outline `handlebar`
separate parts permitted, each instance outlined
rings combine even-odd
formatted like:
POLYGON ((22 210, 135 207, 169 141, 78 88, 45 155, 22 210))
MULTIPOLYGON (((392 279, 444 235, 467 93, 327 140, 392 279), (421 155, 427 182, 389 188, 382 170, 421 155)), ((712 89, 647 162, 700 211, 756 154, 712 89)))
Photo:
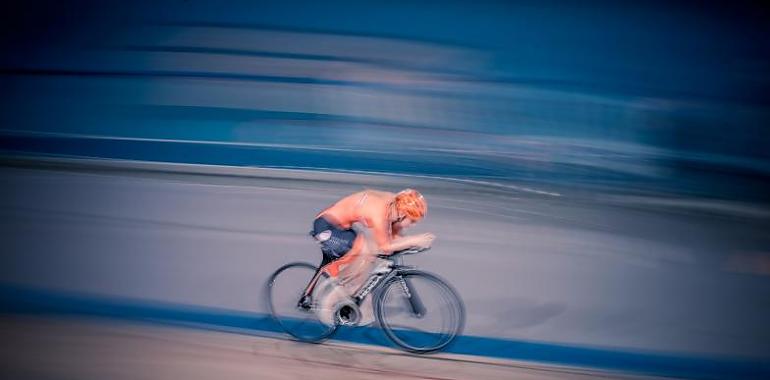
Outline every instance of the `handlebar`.
POLYGON ((391 259, 397 256, 407 255, 412 254, 414 254, 426 251, 430 249, 430 247, 423 248, 417 247, 413 247, 398 251, 394 251, 394 252, 388 255, 384 254, 379 254, 378 257, 380 258, 387 259, 391 259))

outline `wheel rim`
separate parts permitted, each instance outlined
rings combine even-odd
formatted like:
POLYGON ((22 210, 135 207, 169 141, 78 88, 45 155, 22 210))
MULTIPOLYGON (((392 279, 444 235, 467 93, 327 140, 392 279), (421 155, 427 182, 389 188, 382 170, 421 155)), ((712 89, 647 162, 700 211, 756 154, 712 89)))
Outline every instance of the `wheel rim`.
POLYGON ((304 263, 293 263, 280 268, 269 280, 267 285, 269 309, 273 318, 286 333, 301 341, 308 342, 318 342, 327 338, 336 330, 336 326, 328 326, 321 322, 313 309, 309 310, 303 310, 297 306, 306 286, 315 273, 316 268, 310 264, 304 263))
POLYGON ((383 329, 388 337, 395 343, 408 351, 421 353, 430 352, 442 349, 452 342, 457 335, 461 333, 464 321, 464 309, 461 301, 453 289, 435 276, 423 273, 403 274, 409 284, 409 288, 419 297, 425 308, 425 315, 415 315, 414 310, 409 301, 400 280, 397 276, 384 287, 377 303, 377 314, 383 329))

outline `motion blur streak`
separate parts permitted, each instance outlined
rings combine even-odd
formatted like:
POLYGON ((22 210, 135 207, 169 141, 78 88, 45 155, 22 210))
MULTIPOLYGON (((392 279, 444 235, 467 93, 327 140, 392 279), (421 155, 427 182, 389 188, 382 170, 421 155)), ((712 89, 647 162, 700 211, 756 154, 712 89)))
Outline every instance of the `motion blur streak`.
MULTIPOLYGON (((0 232, 0 292, 54 292, 65 306, 40 306, 40 311, 89 314, 103 307, 114 312, 126 299, 144 306, 167 302, 172 317, 176 307, 226 310, 232 318, 265 317, 260 288, 273 269, 293 260, 318 262, 318 248, 305 236, 313 216, 335 199, 364 187, 386 189, 419 188, 430 202, 430 216, 415 229, 438 234, 435 250, 413 259, 418 266, 445 276, 462 294, 468 310, 467 333, 450 352, 697 378, 765 377, 770 357, 770 175, 770 48, 770 25, 765 8, 740 2, 720 5, 654 1, 628 5, 611 2, 412 2, 292 1, 272 4, 249 1, 169 0, 156 2, 38 1, 0 5, 0 232), (74 305, 84 293, 103 300, 87 312, 74 305), (641 366, 647 354, 668 359, 641 366), (608 353, 616 351, 632 355, 630 362, 608 353), (470 342, 495 341, 481 350, 470 342)), ((2 297, 2 312, 26 310, 24 297, 2 297)), ((185 323, 227 325, 203 312, 185 323)), ((377 345, 383 342, 358 331, 349 342, 377 345)), ((88 332, 88 322, 75 322, 62 328, 88 332)), ((137 313, 134 319, 155 319, 158 315, 137 313)))
MULTIPOLYGON (((740 38, 764 36, 768 29, 748 23, 733 31, 731 18, 715 19, 716 9, 697 10, 651 4, 624 9, 600 3, 577 12, 586 18, 575 20, 559 14, 577 11, 569 4, 561 12, 544 7, 489 4, 474 7, 481 14, 464 21, 464 29, 493 21, 495 34, 484 25, 476 39, 447 28, 409 34, 381 22, 365 27, 346 19, 358 8, 349 4, 323 28, 303 24, 309 16, 298 14, 293 18, 261 19, 271 12, 283 14, 285 7, 237 5, 224 14, 210 13, 213 6, 206 2, 160 3, 157 17, 144 5, 112 4, 126 16, 117 23, 95 3, 84 16, 56 16, 62 5, 49 4, 53 11, 27 10, 34 22, 50 21, 57 34, 26 31, 28 39, 9 39, 0 67, 3 87, 9 91, 1 107, 5 149, 16 150, 12 140, 19 134, 69 133, 105 136, 257 143, 288 143, 417 155, 391 164, 395 168, 439 160, 454 174, 487 178, 654 191, 766 199, 769 168, 766 146, 770 137, 764 126, 770 119, 770 112, 758 95, 767 83, 766 53, 740 38), (628 16, 645 34, 615 24, 628 16), (725 67, 714 60, 731 51, 735 65, 725 67), (567 23, 558 29, 534 22, 537 18, 567 23), (256 9, 252 23, 245 23, 238 13, 256 9), (700 31, 714 37, 707 44, 692 35, 700 31), (643 29, 653 20, 660 27, 654 31, 643 29), (603 20, 604 27, 585 25, 592 20, 603 20), (684 13, 694 21, 682 24, 684 13), (592 53, 575 54, 581 47, 592 53), (51 39, 32 40, 40 34, 51 39)), ((400 8, 373 4, 362 9, 379 14, 398 13, 400 8)), ((447 18, 458 17, 459 3, 442 10, 447 18)), ((310 161, 307 166, 339 167, 323 159, 310 161)), ((102 156, 111 154, 83 149, 79 155, 102 156)), ((281 159, 255 164, 281 167, 281 159)))

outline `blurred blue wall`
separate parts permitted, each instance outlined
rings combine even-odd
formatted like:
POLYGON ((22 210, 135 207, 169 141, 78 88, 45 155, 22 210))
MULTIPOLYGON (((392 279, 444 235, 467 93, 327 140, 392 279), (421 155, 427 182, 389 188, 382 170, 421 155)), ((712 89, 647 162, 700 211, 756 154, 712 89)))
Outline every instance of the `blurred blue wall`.
POLYGON ((0 109, 0 148, 7 153, 28 153, 212 164, 323 168, 425 174, 658 191, 672 191, 715 196, 764 198, 770 166, 767 89, 770 77, 767 12, 745 3, 719 6, 674 2, 619 3, 611 2, 432 3, 412 2, 293 2, 281 3, 190 1, 134 2, 37 2, 3 6, 0 72, 3 99, 0 109))

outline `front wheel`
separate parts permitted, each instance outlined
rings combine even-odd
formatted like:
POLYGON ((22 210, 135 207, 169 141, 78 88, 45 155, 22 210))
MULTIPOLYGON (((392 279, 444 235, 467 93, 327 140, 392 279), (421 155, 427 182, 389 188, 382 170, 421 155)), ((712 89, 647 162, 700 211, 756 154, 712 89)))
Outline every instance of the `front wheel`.
POLYGON ((319 319, 315 305, 309 309, 304 309, 298 306, 300 300, 308 283, 313 277, 316 271, 316 267, 308 263, 291 263, 279 268, 268 280, 266 287, 266 295, 268 307, 275 322, 288 334, 301 341, 315 343, 323 341, 332 335, 336 330, 336 325, 327 325, 319 319))
POLYGON ((447 346, 462 333, 465 316, 463 303, 455 290, 438 276, 417 270, 408 270, 396 274, 385 283, 378 293, 374 303, 376 315, 384 332, 397 345, 410 352, 417 353, 425 353, 439 351, 447 346))

